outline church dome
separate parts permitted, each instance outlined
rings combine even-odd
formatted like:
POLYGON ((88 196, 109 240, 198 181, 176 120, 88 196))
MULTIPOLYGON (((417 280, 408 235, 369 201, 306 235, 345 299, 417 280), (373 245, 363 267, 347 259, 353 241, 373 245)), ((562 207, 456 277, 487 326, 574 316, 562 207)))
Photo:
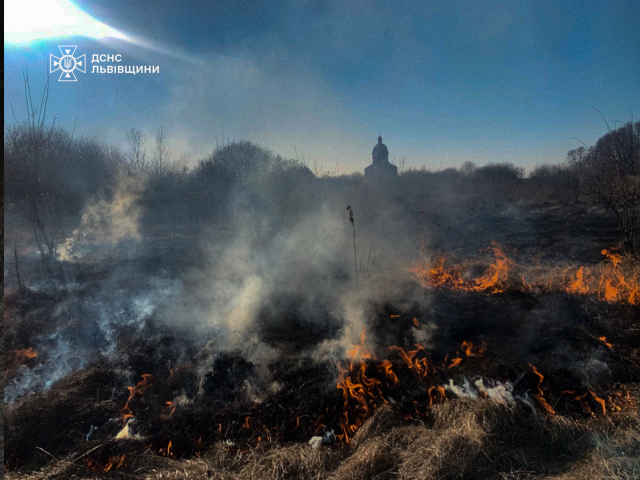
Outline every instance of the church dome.
POLYGON ((378 143, 374 147, 372 152, 373 162, 376 163, 381 161, 384 162, 388 162, 388 158, 389 152, 387 147, 382 142, 382 138, 380 135, 378 138, 378 143))
POLYGON ((397 167, 388 161, 389 153, 388 149, 382 142, 382 137, 378 136, 378 142, 374 147, 372 153, 372 164, 365 168, 365 176, 375 182, 382 182, 383 184, 388 181, 397 177, 397 167))

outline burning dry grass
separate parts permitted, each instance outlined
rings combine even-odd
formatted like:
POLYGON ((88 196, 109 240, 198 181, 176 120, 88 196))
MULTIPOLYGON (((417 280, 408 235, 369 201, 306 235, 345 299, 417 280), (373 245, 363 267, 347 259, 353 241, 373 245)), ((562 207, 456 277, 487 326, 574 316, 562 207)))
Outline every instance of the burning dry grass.
MULTIPOLYGON (((639 362, 636 296, 639 270, 630 260, 606 250, 604 262, 595 266, 548 269, 548 265, 520 265, 496 243, 488 249, 492 260, 464 261, 452 266, 444 258, 414 271, 430 293, 412 283, 401 306, 371 304, 368 328, 340 361, 311 360, 296 350, 259 365, 240 351, 215 355, 172 332, 161 331, 145 320, 138 335, 125 331, 114 348, 120 354, 117 360, 99 359, 100 367, 77 370, 42 393, 22 397, 8 407, 6 478, 48 479, 87 478, 126 478, 307 479, 522 478, 551 479, 576 478, 631 478, 640 474, 640 423, 637 416, 639 362), (259 371, 270 370, 269 383, 278 387, 255 396, 259 371), (324 435, 331 444, 315 448, 307 443, 313 435, 324 435), (134 426, 130 438, 114 439, 128 419, 134 426), (505 401, 494 401, 493 391, 502 388, 505 401), (480 385, 464 396, 466 385, 480 385)), ((48 360, 46 345, 31 343, 36 325, 44 335, 56 327, 48 319, 58 300, 44 298, 20 310, 11 323, 9 379, 17 369, 48 360)), ((259 332, 275 349, 282 336, 259 332)))
POLYGON ((493 253, 493 259, 480 276, 473 274, 485 261, 467 261, 451 264, 445 256, 439 256, 434 261, 426 260, 419 263, 412 270, 422 285, 468 292, 500 293, 510 289, 526 291, 563 292, 574 295, 593 296, 603 301, 625 303, 632 305, 640 305, 640 264, 630 256, 623 256, 614 249, 604 249, 600 252, 605 258, 603 262, 593 267, 579 266, 575 267, 552 268, 548 265, 520 265, 507 255, 500 244, 493 242, 491 246, 485 250, 493 253))
MULTIPOLYGON (((155 373, 133 377, 130 387, 113 370, 103 366, 79 371, 40 394, 28 396, 8 407, 7 448, 10 453, 6 469, 8 478, 66 479, 74 475, 85 478, 121 477, 139 479, 172 478, 268 479, 469 478, 633 478, 640 468, 637 405, 638 366, 620 356, 619 339, 607 330, 605 335, 566 336, 575 349, 589 349, 616 370, 613 382, 598 380, 591 386, 547 357, 551 347, 545 347, 532 364, 517 364, 517 358, 499 357, 492 331, 485 328, 488 342, 466 340, 438 352, 405 340, 390 348, 374 350, 363 330, 360 342, 347 350, 349 358, 319 371, 303 364, 277 378, 286 387, 268 401, 270 406, 239 401, 235 393, 253 367, 241 357, 221 356, 215 362, 207 396, 175 409, 166 401, 194 381, 189 365, 167 369, 161 355, 154 363, 146 352, 157 351, 167 338, 153 336, 128 344, 128 365, 138 365, 155 373), (478 388, 474 400, 454 392, 476 375, 519 383, 513 393, 533 397, 537 404, 492 401, 478 388), (114 441, 124 417, 135 416, 140 437, 114 441), (340 443, 313 449, 307 442, 309 438, 333 429, 340 443)), ((433 301, 460 302, 473 311, 472 320, 477 323, 483 307, 492 318, 495 307, 513 307, 515 299, 496 303, 501 297, 474 293, 445 292, 433 301)), ((372 330, 398 328, 397 341, 421 324, 421 313, 409 311, 399 314, 383 314, 372 330)), ((460 310, 442 304, 456 316, 460 310)), ((450 329, 445 337, 457 335, 450 329)))
MULTIPOLYGON (((544 418, 526 411, 489 400, 456 400, 434 407, 430 416, 422 422, 407 423, 402 417, 387 407, 380 408, 358 431, 349 445, 339 449, 325 447, 316 449, 304 444, 264 444, 252 449, 242 448, 223 442, 214 444, 197 458, 178 460, 153 455, 140 441, 114 442, 102 446, 104 456, 124 455, 124 462, 113 478, 132 478, 140 480, 206 478, 223 480, 256 479, 272 480, 291 479, 361 480, 368 479, 446 479, 463 478, 486 479, 516 478, 523 479, 582 479, 605 478, 616 480, 636 478, 640 473, 640 421, 636 415, 620 414, 604 419, 592 419, 581 422, 559 416, 544 418)), ((50 463, 44 471, 20 475, 8 473, 7 478, 56 480, 78 475, 84 478, 108 478, 110 474, 101 473, 104 469, 85 470, 79 461, 70 456, 50 463)))

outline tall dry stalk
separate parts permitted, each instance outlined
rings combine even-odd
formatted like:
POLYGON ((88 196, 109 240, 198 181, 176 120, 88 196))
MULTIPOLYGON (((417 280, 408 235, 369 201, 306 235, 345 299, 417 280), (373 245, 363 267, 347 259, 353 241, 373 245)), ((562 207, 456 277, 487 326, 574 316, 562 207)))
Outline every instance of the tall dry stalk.
POLYGON ((14 251, 15 267, 17 278, 19 289, 18 287, 19 297, 21 301, 22 299, 22 295, 23 289, 19 271, 18 257, 17 250, 17 242, 14 242, 14 251))
POLYGON ((357 258, 356 241, 355 226, 354 215, 352 207, 348 204, 347 209, 349 213, 349 220, 352 226, 353 232, 354 257, 354 258, 355 281, 358 289, 358 279, 357 258))

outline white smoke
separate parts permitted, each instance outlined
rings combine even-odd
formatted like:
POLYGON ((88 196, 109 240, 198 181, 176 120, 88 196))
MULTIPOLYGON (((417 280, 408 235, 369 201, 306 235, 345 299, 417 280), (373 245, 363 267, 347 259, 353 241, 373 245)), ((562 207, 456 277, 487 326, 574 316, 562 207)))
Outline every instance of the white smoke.
POLYGON ((58 248, 58 258, 63 261, 79 260, 91 252, 96 251, 99 245, 114 245, 124 240, 140 241, 141 237, 138 228, 138 224, 142 211, 138 201, 143 190, 143 184, 137 179, 124 177, 119 180, 112 198, 99 198, 91 202, 84 208, 80 224, 64 242, 58 248))

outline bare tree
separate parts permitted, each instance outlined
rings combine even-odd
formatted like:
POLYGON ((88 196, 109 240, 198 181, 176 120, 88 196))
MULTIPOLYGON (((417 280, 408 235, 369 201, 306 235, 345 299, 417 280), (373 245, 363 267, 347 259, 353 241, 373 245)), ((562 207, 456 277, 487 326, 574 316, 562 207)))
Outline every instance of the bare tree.
POLYGON ((57 255, 57 245, 62 213, 59 184, 61 180, 61 160, 68 151, 73 135, 55 125, 55 117, 49 125, 46 120, 49 91, 49 76, 48 76, 39 102, 34 101, 29 82, 28 72, 26 70, 23 74, 27 120, 18 122, 11 104, 15 125, 5 129, 5 155, 13 156, 21 166, 20 174, 22 185, 21 200, 25 209, 31 229, 42 259, 55 259, 57 255))
POLYGON ((144 146, 145 140, 143 133, 139 130, 132 128, 127 134, 127 139, 129 143, 129 158, 132 170, 136 172, 140 172, 146 170, 146 151, 144 146))
POLYGON ((397 171, 398 175, 402 175, 402 174, 406 169, 406 156, 402 156, 397 161, 394 156, 394 160, 393 164, 397 167, 397 171))
POLYGON ((159 176, 165 175, 170 167, 170 153, 166 141, 166 136, 162 127, 160 127, 156 133, 151 170, 152 174, 159 176))
POLYGON ((583 161, 585 177, 583 183, 584 192, 614 214, 622 231, 624 242, 626 246, 632 254, 640 254, 640 121, 634 123, 630 122, 614 131, 609 128, 609 132, 599 139, 595 145, 589 149, 583 161))
POLYGON ((572 175, 573 182, 571 184, 571 188, 575 195, 575 200, 578 201, 584 190, 584 174, 585 160, 587 151, 585 147, 584 146, 568 151, 566 163, 572 175))

